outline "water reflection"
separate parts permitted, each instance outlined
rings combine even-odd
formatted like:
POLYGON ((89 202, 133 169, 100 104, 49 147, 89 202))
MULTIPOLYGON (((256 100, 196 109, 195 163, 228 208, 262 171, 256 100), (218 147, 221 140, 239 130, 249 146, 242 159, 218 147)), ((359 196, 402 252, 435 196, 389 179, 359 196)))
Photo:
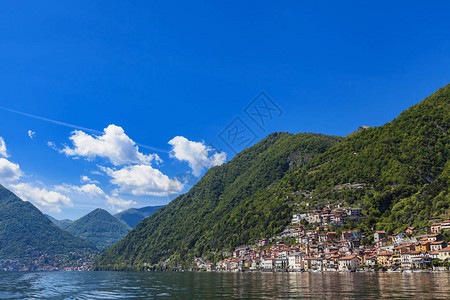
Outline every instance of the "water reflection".
POLYGON ((0 274, 0 299, 143 299, 171 298, 194 299, 241 298, 275 299, 294 299, 298 298, 311 299, 370 299, 391 298, 450 299, 450 273, 416 273, 412 274, 390 273, 233 273, 147 273, 121 272, 47 272, 37 273, 4 272, 0 274))

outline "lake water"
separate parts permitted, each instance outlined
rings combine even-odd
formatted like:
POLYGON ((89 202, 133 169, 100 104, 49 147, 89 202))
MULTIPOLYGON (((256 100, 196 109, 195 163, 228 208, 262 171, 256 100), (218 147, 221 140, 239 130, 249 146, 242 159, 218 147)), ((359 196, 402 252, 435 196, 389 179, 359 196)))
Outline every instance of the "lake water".
POLYGON ((162 272, 5 272, 0 272, 0 299, 150 299, 169 298, 188 299, 248 298, 259 299, 292 299, 296 298, 335 299, 378 299, 382 298, 401 299, 450 299, 450 273, 416 273, 410 274, 390 273, 232 273, 162 272))

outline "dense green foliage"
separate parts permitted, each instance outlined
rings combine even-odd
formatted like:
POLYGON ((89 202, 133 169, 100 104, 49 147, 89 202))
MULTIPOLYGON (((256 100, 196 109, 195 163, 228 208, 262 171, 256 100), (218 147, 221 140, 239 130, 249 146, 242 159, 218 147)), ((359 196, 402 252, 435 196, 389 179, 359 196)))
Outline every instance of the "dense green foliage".
POLYGON ((95 210, 75 221, 66 228, 66 230, 76 236, 82 237, 93 242, 98 248, 103 249, 114 244, 124 237, 131 229, 130 227, 115 217, 105 210, 101 209, 95 209, 95 210))
POLYGON ((450 197, 448 192, 450 168, 449 160, 450 148, 449 142, 450 114, 450 84, 416 105, 401 113, 395 120, 380 127, 366 129, 348 138, 325 153, 317 157, 306 166, 285 177, 280 185, 282 191, 313 190, 314 202, 324 198, 326 202, 343 201, 361 206, 364 214, 369 216, 357 227, 368 235, 372 234, 371 228, 382 229, 391 233, 412 226, 424 228, 429 222, 430 218, 443 218, 450 205, 450 197), (352 190, 336 188, 347 183, 363 183, 365 188, 352 190))
POLYGON ((18 258, 34 252, 45 252, 52 254, 67 253, 71 251, 92 251, 95 247, 91 242, 77 237, 59 228, 54 224, 34 206, 30 203, 20 199, 7 189, 0 185, 0 258, 18 258))
POLYGON ((136 208, 131 208, 116 214, 115 216, 125 223, 129 226, 133 228, 143 219, 151 215, 155 212, 160 208, 165 206, 146 206, 148 207, 136 208))
POLYGON ((243 151, 225 165, 211 169, 188 193, 179 197, 150 217, 145 219, 121 241, 106 251, 97 262, 97 268, 116 269, 140 269, 144 263, 154 264, 165 261, 170 265, 189 263, 195 257, 218 258, 220 251, 255 241, 259 238, 271 236, 279 232, 290 222, 293 212, 336 202, 362 207, 365 218, 360 222, 350 222, 344 228, 357 228, 371 238, 374 229, 383 229, 391 233, 413 225, 422 230, 434 219, 443 219, 450 211, 450 200, 448 191, 450 180, 449 146, 450 110, 450 84, 416 105, 401 113, 398 118, 380 127, 361 130, 341 140, 337 138, 311 134, 292 135, 285 133, 273 134, 249 149, 243 151))
POLYGON ((191 260, 196 256, 203 254, 213 255, 219 251, 268 236, 282 229, 290 219, 292 206, 281 197, 267 197, 267 193, 282 177, 293 169, 303 166, 316 155, 324 152, 338 142, 341 138, 315 134, 302 134, 276 133, 269 136, 254 146, 243 151, 226 164, 210 169, 202 179, 187 193, 177 198, 166 206, 160 209, 150 217, 145 219, 119 243, 108 249, 99 261, 102 267, 115 268, 127 268, 127 266, 137 266, 143 263, 154 263, 169 258, 172 265, 191 260), (114 265, 118 261, 124 265, 114 265))

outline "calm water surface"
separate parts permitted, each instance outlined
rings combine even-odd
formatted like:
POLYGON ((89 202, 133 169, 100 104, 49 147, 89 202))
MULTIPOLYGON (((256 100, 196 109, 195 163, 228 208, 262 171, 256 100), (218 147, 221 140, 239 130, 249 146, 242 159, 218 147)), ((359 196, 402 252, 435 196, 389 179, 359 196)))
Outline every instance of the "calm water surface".
POLYGON ((0 272, 0 299, 155 299, 159 298, 198 299, 240 298, 249 299, 293 299, 298 298, 313 299, 378 299, 382 298, 397 299, 450 299, 450 273, 416 273, 412 274, 390 273, 375 274, 370 273, 204 273, 148 272, 144 273, 132 272, 0 272))

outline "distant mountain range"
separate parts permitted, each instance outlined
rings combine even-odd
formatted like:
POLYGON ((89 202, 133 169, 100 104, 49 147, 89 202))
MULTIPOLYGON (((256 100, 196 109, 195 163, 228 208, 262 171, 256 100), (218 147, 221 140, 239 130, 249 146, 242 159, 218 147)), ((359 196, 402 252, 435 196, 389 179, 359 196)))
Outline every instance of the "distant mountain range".
POLYGON ((389 234, 404 230, 409 226, 415 226, 419 232, 430 225, 433 220, 445 218, 450 212, 450 84, 403 112, 391 122, 379 127, 367 128, 343 138, 314 134, 301 134, 275 133, 237 155, 226 164, 212 168, 185 194, 178 197, 149 217, 145 219, 122 240, 107 250, 96 262, 96 269, 126 270, 130 269, 141 270, 149 264, 165 265, 169 267, 192 264, 193 259, 197 257, 212 261, 221 259, 221 251, 229 251, 235 247, 255 243, 260 239, 277 235, 290 223, 293 213, 322 208, 328 204, 339 204, 360 207, 364 216, 360 222, 346 224, 346 229, 357 229, 368 237, 373 237, 373 230, 384 230, 389 234), (360 188, 344 188, 356 185, 360 188))
POLYGON ((73 251, 92 251, 96 248, 93 243, 87 240, 74 236, 68 232, 61 229, 54 224, 32 204, 29 202, 23 201, 10 191, 0 184, 0 258, 19 258, 37 253, 57 254, 66 253, 73 251))
POLYGON ((101 209, 97 209, 77 220, 73 221, 68 219, 58 220, 48 215, 46 215, 54 224, 76 236, 84 238, 92 242, 100 249, 105 249, 114 244, 124 237, 134 227, 143 219, 151 215, 156 211, 163 206, 146 206, 148 207, 136 208, 131 208, 115 215, 114 216, 105 210, 101 209))
POLYGON ((147 217, 152 215, 156 211, 165 206, 146 206, 148 207, 136 208, 131 208, 121 212, 114 216, 118 218, 124 222, 129 226, 133 228, 143 219, 147 217))
POLYGON ((0 258, 20 258, 35 253, 58 254, 68 253, 74 251, 93 251, 96 249, 105 249, 123 238, 132 228, 103 209, 96 209, 85 216, 75 221, 67 220, 58 220, 50 216, 43 214, 29 202, 23 201, 17 197, 7 189, 0 185, 0 258))
POLYGON ((310 133, 291 134, 282 132, 272 134, 253 146, 241 152, 226 164, 212 168, 186 194, 181 195, 164 207, 149 207, 128 210, 113 216, 100 208, 75 221, 50 219, 29 202, 23 201, 0 184, 0 259, 19 257, 41 252, 53 254, 104 249, 111 245, 96 262, 96 269, 127 270, 142 270, 144 265, 155 264, 170 266, 189 265, 196 256, 211 261, 219 259, 223 251, 228 251, 237 246, 254 243, 260 239, 278 234, 290 223, 293 213, 322 208, 331 203, 361 208, 364 217, 358 222, 345 224, 346 229, 357 229, 369 238, 373 235, 373 230, 383 230, 390 234, 414 226, 419 231, 428 227, 433 220, 444 219, 450 212, 450 84, 401 113, 396 119, 380 127, 366 128, 344 138, 310 133))
POLYGON ((44 215, 32 204, 19 198, 0 184, 0 259, 9 258, 21 258, 29 255, 54 254, 67 254, 74 251, 83 252, 94 252, 98 249, 103 250, 114 244, 124 237, 132 228, 120 219, 122 218, 134 225, 157 210, 160 206, 154 207, 150 206, 137 209, 133 208, 118 214, 116 218, 104 209, 96 209, 79 219, 74 221, 66 219, 58 220, 48 215, 44 215))
POLYGON ((47 217, 56 225, 62 229, 65 229, 75 221, 68 219, 58 220, 51 216, 46 214, 47 217))

